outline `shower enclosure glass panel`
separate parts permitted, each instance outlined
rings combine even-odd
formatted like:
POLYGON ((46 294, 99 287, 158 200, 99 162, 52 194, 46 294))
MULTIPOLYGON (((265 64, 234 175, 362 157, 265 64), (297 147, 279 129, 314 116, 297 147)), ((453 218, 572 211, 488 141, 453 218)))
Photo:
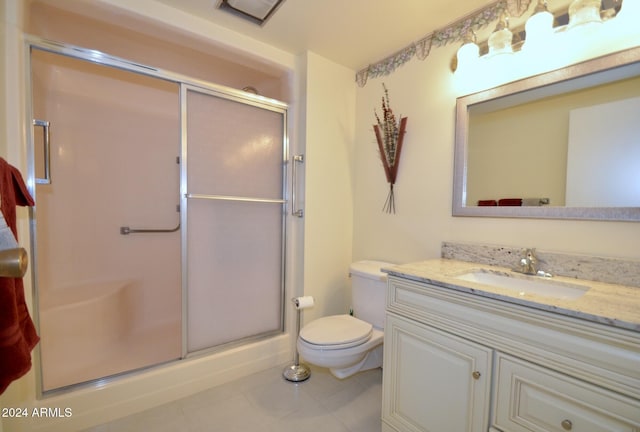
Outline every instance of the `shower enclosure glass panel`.
MULTIPOLYGON (((35 195, 35 284, 38 295, 42 381, 42 389, 47 391, 181 358, 181 238, 179 232, 122 235, 121 228, 175 228, 180 220, 180 168, 177 161, 180 151, 179 84, 36 49, 31 50, 33 108, 34 118, 49 121, 51 184, 37 184, 35 195)), ((42 142, 35 141, 36 176, 40 176, 44 164, 42 142)), ((34 139, 42 139, 40 131, 34 139)))
POLYGON ((284 132, 285 111, 247 102, 211 92, 207 93, 195 88, 186 88, 187 188, 187 264, 188 352, 217 347, 231 342, 283 331, 283 287, 285 202, 283 198, 283 186, 286 144, 284 132))

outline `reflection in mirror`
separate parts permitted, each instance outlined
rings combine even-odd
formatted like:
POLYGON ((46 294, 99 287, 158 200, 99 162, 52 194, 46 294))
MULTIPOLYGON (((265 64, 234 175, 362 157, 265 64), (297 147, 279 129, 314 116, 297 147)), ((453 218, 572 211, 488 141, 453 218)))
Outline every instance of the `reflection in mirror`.
POLYGON ((640 48, 634 48, 460 98, 457 100, 453 214, 461 216, 489 216, 629 220, 640 220, 640 92, 640 48))
POLYGON ((503 197, 543 197, 550 205, 591 207, 640 205, 640 191, 636 190, 635 202, 631 193, 617 193, 628 184, 640 184, 640 170, 636 163, 640 160, 640 147, 633 137, 640 136, 640 125, 636 118, 640 112, 640 76, 547 97, 534 101, 491 111, 481 104, 469 107, 468 161, 466 205, 477 205, 478 201, 503 197))

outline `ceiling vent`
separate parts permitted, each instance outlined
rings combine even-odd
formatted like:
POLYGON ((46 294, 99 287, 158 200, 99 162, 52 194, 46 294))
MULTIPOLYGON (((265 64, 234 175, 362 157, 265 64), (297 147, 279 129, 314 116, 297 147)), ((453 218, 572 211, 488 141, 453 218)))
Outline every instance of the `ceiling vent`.
POLYGON ((220 0, 218 7, 221 10, 226 11, 240 17, 262 26, 273 14, 284 1, 285 0, 220 0))

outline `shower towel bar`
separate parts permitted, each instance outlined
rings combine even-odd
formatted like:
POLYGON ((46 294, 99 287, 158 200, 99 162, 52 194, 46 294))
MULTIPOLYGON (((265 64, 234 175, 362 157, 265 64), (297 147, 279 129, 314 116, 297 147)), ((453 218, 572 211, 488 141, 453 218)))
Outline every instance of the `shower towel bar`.
POLYGON ((292 159, 293 164, 292 167, 292 192, 291 190, 292 198, 292 205, 291 207, 292 215, 302 218, 304 215, 304 210, 300 208, 300 209, 297 208, 296 191, 298 187, 298 183, 297 164, 301 164, 304 163, 304 155, 300 154, 301 155, 294 155, 292 159))
POLYGON ((170 233, 178 231, 180 228, 180 222, 176 227, 172 229, 135 229, 125 226, 120 227, 120 235, 127 235, 137 233, 170 233))
POLYGON ((214 200, 233 201, 250 202, 273 203, 278 203, 282 204, 288 201, 284 199, 271 199, 261 198, 241 197, 233 196, 215 195, 193 194, 185 194, 185 197, 189 199, 203 199, 214 200))

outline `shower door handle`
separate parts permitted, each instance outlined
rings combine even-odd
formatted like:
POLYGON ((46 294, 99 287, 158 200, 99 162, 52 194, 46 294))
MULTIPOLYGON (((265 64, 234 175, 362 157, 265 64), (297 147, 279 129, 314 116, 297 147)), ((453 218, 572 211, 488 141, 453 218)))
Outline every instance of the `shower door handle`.
POLYGON ((51 184, 50 145, 50 122, 43 120, 33 119, 33 125, 37 127, 42 127, 43 129, 44 158, 44 178, 36 178, 35 180, 36 184, 51 184))
POLYGON ((170 233, 178 231, 180 228, 180 223, 174 228, 168 229, 139 229, 131 228, 127 226, 120 227, 120 235, 126 235, 138 233, 170 233))
POLYGON ((298 185, 297 164, 302 164, 304 161, 304 155, 293 155, 292 178, 291 205, 292 211, 292 215, 302 218, 304 215, 303 209, 297 209, 298 205, 297 204, 296 193, 298 185))

